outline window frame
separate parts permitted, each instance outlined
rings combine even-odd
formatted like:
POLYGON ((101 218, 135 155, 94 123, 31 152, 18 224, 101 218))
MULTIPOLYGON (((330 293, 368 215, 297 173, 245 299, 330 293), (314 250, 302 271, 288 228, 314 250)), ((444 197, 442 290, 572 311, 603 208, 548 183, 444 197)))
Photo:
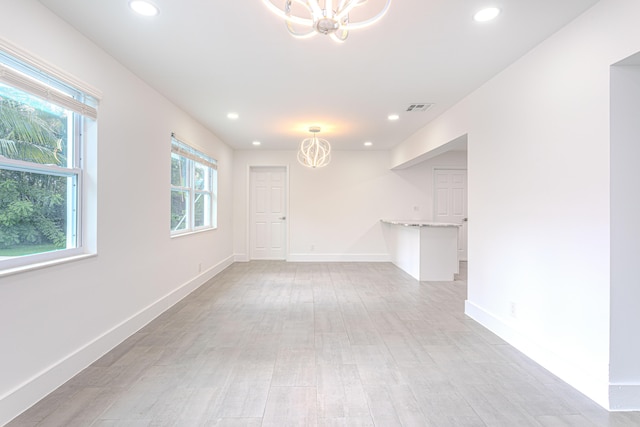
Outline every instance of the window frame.
MULTIPOLYGON (((95 140, 96 134, 97 108, 101 96, 100 92, 38 58, 0 38, 0 83, 8 87, 22 92, 26 95, 65 109, 68 113, 66 141, 67 160, 65 165, 43 164, 26 160, 11 159, 0 155, 0 169, 5 170, 67 178, 67 195, 65 208, 67 217, 65 234, 67 243, 65 248, 23 255, 0 257, 0 277, 18 272, 68 261, 92 255, 89 246, 96 246, 87 239, 88 221, 85 207, 87 203, 83 184, 86 165, 84 153, 88 139, 95 140)), ((95 235, 95 227, 90 228, 95 235)))
POLYGON ((184 219, 186 223, 186 227, 174 230, 172 218, 170 222, 170 236, 174 237, 211 230, 217 229, 217 161, 190 143, 172 133, 171 138, 171 158, 170 191, 171 196, 170 211, 170 216, 174 216, 173 207, 173 192, 185 193, 187 197, 184 219), (182 186, 173 182, 173 161, 175 155, 186 162, 186 175, 182 186), (209 204, 204 209, 206 215, 208 209, 208 214, 204 225, 196 226, 196 211, 197 195, 209 196, 209 204), (207 182, 204 189, 197 188, 196 181, 196 165, 202 166, 207 176, 207 182))

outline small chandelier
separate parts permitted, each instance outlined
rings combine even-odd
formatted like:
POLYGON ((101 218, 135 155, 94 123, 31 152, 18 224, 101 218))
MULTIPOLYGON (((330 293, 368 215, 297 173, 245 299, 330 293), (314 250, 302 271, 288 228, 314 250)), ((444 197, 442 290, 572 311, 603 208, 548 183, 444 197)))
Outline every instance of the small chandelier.
POLYGON ((313 135, 312 137, 304 139, 301 143, 297 157, 299 162, 306 167, 315 168, 325 167, 330 161, 331 157, 330 155, 331 147, 328 141, 317 137, 317 133, 319 133, 321 129, 320 127, 310 127, 309 130, 313 135))
POLYGON ((341 42, 347 39, 349 31, 366 27, 380 20, 386 14, 392 0, 379 0, 385 2, 383 7, 373 16, 358 22, 351 22, 349 14, 357 7, 366 5, 368 0, 262 0, 268 8, 286 21, 286 25, 289 31, 293 36, 301 38, 310 37, 318 33, 328 35, 337 42, 341 42), (282 9, 273 2, 282 2, 282 9))

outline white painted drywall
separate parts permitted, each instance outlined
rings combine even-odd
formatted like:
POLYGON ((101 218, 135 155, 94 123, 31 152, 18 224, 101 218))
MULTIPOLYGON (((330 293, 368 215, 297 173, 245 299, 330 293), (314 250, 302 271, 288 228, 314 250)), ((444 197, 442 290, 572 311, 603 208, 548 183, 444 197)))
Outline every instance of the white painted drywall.
MULTIPOLYGON (((637 270, 640 254, 640 170, 638 163, 640 155, 640 66, 617 65, 611 68, 611 326, 610 371, 611 394, 619 397, 618 408, 627 409, 628 402, 640 401, 640 341, 638 337, 638 328, 640 324, 640 277, 637 270)), ((636 64, 640 58, 640 54, 636 54, 636 64)))
POLYGON ((389 256, 379 219, 420 219, 431 220, 433 216, 433 167, 466 167, 466 152, 449 152, 409 168, 395 171, 389 170, 389 151, 333 151, 330 165, 320 169, 309 169, 298 164, 295 151, 269 151, 258 149, 236 152, 234 158, 234 232, 235 252, 238 260, 246 260, 248 256, 248 239, 247 222, 248 200, 247 191, 248 167, 253 166, 289 166, 289 254, 288 259, 292 261, 389 261, 389 256))
POLYGON ((640 50, 640 2, 629 0, 602 0, 593 7, 395 149, 392 158, 395 166, 399 166, 463 134, 468 134, 469 224, 469 268, 467 312, 520 348, 536 360, 604 406, 615 405, 609 402, 610 232, 609 149, 609 67, 640 50))
POLYGON ((95 183, 96 194, 89 195, 97 201, 97 256, 89 259, 0 278, 0 425, 16 415, 132 333, 232 260, 232 151, 212 134, 36 1, 32 0, 0 0, 1 19, 0 36, 102 91, 103 98, 99 108, 98 145, 89 151, 97 152, 97 172, 90 172, 87 179, 95 183), (169 237, 170 133, 175 132, 219 160, 219 228, 214 231, 173 239, 169 237))

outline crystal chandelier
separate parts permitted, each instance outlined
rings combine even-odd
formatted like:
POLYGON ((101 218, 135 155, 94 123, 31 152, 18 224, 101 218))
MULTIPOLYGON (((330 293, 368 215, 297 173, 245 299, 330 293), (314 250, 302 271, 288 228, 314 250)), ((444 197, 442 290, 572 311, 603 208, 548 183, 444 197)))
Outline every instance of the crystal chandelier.
POLYGON ((317 137, 317 133, 319 133, 321 129, 320 127, 310 127, 309 130, 314 136, 305 139, 301 142, 298 154, 298 161, 304 166, 312 168, 318 168, 326 166, 330 161, 331 157, 330 154, 331 148, 328 141, 317 137))
POLYGON ((343 42, 348 36, 349 31, 366 27, 380 20, 388 10, 391 0, 377 0, 385 5, 372 16, 357 22, 350 20, 350 14, 356 8, 366 5, 373 0, 263 0, 266 6, 279 16, 285 19, 288 30, 293 36, 302 38, 312 36, 318 33, 329 35, 334 41, 343 42), (281 3, 282 7, 276 5, 275 3, 281 3))

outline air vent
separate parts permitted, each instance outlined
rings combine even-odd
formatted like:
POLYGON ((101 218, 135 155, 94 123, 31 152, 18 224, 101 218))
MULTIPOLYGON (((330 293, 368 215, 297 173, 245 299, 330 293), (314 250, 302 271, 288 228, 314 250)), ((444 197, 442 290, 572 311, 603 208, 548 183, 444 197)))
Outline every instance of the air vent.
POLYGON ((429 103, 413 103, 415 104, 410 104, 406 110, 408 112, 423 112, 427 110, 435 104, 429 103))

